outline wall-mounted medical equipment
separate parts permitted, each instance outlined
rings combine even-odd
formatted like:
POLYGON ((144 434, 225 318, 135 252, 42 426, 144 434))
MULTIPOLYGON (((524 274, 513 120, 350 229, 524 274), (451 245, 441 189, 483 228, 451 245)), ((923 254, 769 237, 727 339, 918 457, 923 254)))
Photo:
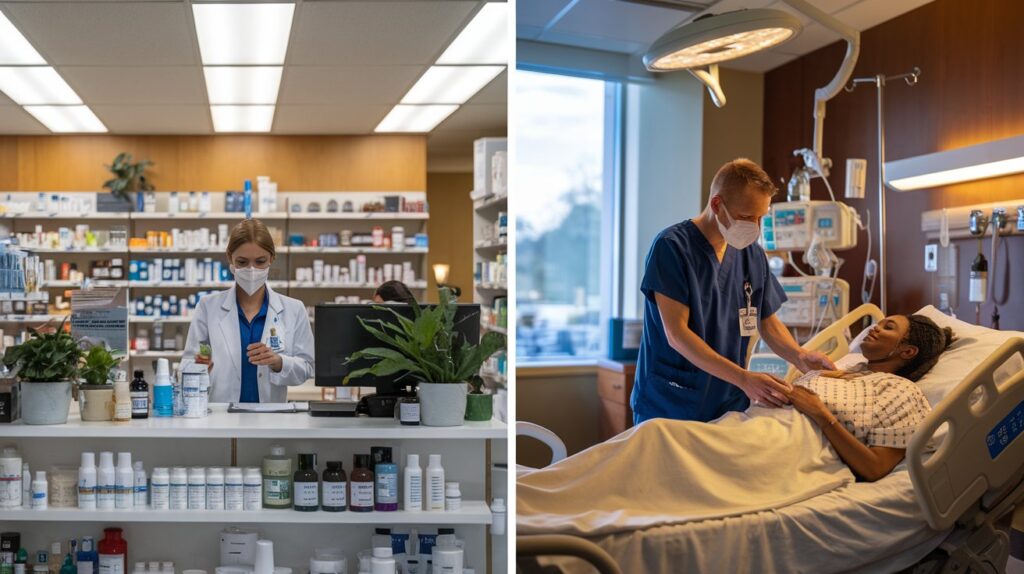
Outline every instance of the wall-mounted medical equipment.
POLYGON ((845 314, 849 308, 849 300, 850 288, 848 283, 841 279, 833 279, 829 277, 815 277, 782 277, 779 281, 788 299, 778 310, 777 315, 782 322, 790 327, 816 327, 822 324, 830 324, 845 314))
POLYGON ((854 209, 842 203, 827 201, 778 202, 772 205, 769 212, 762 220, 762 246, 769 251, 804 251, 816 236, 820 237, 828 248, 838 250, 854 248, 857 244, 857 215, 854 209))
POLYGON ((845 197, 851 199, 863 199, 865 195, 867 164, 867 159, 851 158, 846 160, 845 197))

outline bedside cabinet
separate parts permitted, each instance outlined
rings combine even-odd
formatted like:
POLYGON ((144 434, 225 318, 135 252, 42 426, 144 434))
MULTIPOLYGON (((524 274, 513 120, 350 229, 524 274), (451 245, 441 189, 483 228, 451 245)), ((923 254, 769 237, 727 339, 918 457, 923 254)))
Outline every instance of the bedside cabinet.
POLYGON ((608 360, 599 360, 598 365, 598 394, 601 402, 599 414, 599 439, 604 441, 620 433, 633 426, 633 413, 630 407, 630 396, 633 388, 635 372, 635 362, 624 362, 608 360))

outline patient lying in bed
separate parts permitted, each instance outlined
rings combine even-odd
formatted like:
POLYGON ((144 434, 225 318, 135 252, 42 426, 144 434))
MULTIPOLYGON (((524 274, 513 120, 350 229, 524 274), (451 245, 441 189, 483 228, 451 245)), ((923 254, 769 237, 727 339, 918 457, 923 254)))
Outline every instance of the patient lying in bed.
POLYGON ((954 337, 949 329, 942 330, 924 316, 891 316, 876 325, 861 345, 867 362, 845 372, 809 372, 796 381, 789 396, 794 408, 777 409, 753 406, 744 413, 729 413, 711 423, 653 419, 551 466, 518 476, 517 522, 521 533, 560 532, 589 535, 740 514, 787 506, 853 482, 855 474, 865 480, 877 480, 888 474, 902 459, 911 436, 929 412, 929 404, 915 382, 931 368, 954 337))

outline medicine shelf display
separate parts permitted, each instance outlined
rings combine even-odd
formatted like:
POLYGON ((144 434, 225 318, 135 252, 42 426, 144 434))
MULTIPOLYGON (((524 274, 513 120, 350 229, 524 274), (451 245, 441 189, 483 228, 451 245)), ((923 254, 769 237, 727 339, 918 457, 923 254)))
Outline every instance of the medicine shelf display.
MULTIPOLYGON (((241 194, 170 192, 146 193, 145 211, 104 213, 92 211, 98 203, 95 192, 45 193, 17 192, 0 198, 0 219, 21 242, 25 251, 36 254, 45 262, 34 298, 56 304, 68 300, 67 292, 84 285, 129 287, 129 300, 167 292, 187 301, 189 293, 227 289, 232 285, 223 256, 227 234, 233 224, 244 217, 241 194), (225 268, 223 276, 213 275, 214 280, 190 280, 190 276, 178 275, 177 280, 141 279, 129 273, 129 267, 160 261, 181 265, 190 260, 214 263, 225 268)), ((380 283, 390 279, 403 280, 420 298, 426 289, 429 249, 426 227, 429 217, 425 192, 277 192, 275 209, 260 213, 258 197, 254 197, 253 216, 264 221, 276 236, 277 256, 269 287, 303 301, 310 308, 319 302, 365 302, 380 283), (327 271, 317 276, 318 265, 327 271)), ((64 318, 38 307, 0 315, 0 322, 31 325, 64 318)), ((147 316, 130 309, 128 325, 188 324, 187 314, 147 316)), ((128 355, 133 359, 150 359, 152 355, 133 350, 128 355)), ((149 368, 148 361, 137 366, 149 368)))
MULTIPOLYGON (((467 565, 483 573, 490 560, 490 529, 497 518, 504 527, 505 516, 492 513, 488 465, 493 443, 506 441, 507 425, 495 420, 452 427, 406 427, 389 418, 314 418, 305 413, 229 413, 223 404, 211 404, 211 414, 204 418, 152 417, 119 424, 82 422, 74 407, 65 425, 26 425, 18 423, 0 425, 5 445, 13 445, 32 471, 77 466, 83 452, 129 452, 131 462, 141 462, 150 488, 155 468, 220 469, 257 467, 276 445, 282 446, 293 470, 299 454, 316 453, 318 476, 328 461, 343 461, 348 480, 355 481, 350 463, 355 456, 381 446, 391 450, 392 458, 399 467, 398 510, 332 511, 321 509, 305 512, 289 508, 267 508, 263 480, 255 483, 263 503, 251 508, 173 508, 152 508, 152 492, 145 508, 79 510, 75 493, 54 495, 45 509, 2 508, 6 531, 18 531, 31 548, 49 547, 49 542, 111 526, 124 527, 135 557, 158 545, 161 558, 187 568, 209 568, 215 564, 218 534, 226 527, 258 528, 262 538, 293 543, 277 547, 282 565, 297 566, 309 557, 295 553, 294 541, 302 541, 302 552, 311 552, 313 542, 340 546, 351 562, 377 527, 428 532, 451 527, 465 543, 467 565), (445 480, 461 484, 459 505, 441 510, 405 510, 405 465, 410 454, 417 454, 426 481, 429 455, 438 454, 445 480), (157 544, 158 539, 175 541, 174 545, 157 544)), ((224 491, 224 504, 230 503, 224 491)))
MULTIPOLYGON (((481 329, 507 334, 508 295, 507 290, 508 211, 507 162, 507 143, 505 138, 482 138, 474 143, 474 190, 469 193, 474 205, 474 233, 473 237, 474 253, 474 302, 481 303, 481 329)), ((507 386, 507 350, 490 357, 481 374, 492 390, 497 391, 507 386)), ((496 412, 504 412, 502 405, 496 405, 496 412)))

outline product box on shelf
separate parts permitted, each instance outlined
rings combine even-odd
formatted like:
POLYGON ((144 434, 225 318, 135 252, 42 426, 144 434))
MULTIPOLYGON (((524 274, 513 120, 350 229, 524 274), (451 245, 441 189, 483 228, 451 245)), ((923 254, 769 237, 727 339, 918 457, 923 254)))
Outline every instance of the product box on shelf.
POLYGON ((12 379, 10 380, 4 380, 0 381, 0 423, 9 423, 14 422, 19 418, 18 401, 18 384, 12 379))
POLYGON ((507 151, 507 138, 481 138, 474 141, 474 199, 481 199, 494 194, 492 172, 493 168, 492 164, 496 151, 507 151))

